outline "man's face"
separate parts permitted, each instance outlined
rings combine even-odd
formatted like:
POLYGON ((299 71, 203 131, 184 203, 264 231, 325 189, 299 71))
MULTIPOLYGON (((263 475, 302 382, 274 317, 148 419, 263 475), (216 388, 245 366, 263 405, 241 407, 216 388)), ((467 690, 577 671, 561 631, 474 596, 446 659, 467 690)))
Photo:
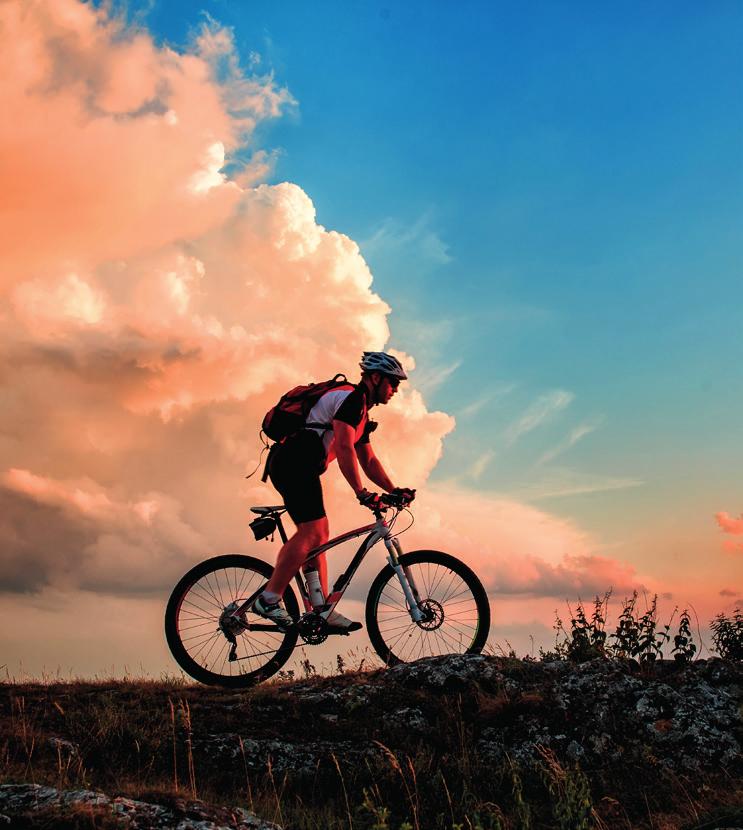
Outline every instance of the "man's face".
POLYGON ((378 393, 378 399, 380 404, 387 404, 396 392, 401 379, 383 375, 381 380, 377 389, 378 393))

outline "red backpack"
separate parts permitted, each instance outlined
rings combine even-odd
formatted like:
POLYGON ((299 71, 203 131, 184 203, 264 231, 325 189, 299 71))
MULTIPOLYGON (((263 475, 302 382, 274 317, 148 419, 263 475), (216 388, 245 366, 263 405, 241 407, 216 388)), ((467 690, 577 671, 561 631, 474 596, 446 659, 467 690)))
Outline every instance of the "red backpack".
MULTIPOLYGON (((279 442, 301 430, 308 425, 306 420, 311 410, 321 397, 327 392, 343 386, 352 386, 343 374, 338 374, 333 378, 323 382, 310 384, 296 387, 290 390, 281 397, 277 404, 266 413, 262 423, 262 430, 264 434, 275 442, 279 442)), ((328 424, 312 424, 312 426, 324 427, 329 428, 328 424)))

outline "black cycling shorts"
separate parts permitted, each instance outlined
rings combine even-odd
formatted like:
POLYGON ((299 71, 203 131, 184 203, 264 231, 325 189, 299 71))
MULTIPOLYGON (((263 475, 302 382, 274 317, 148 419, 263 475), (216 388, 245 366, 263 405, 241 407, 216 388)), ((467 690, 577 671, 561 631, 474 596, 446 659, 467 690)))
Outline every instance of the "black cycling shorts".
POLYGON ((268 467, 270 480, 282 497, 290 517, 295 524, 321 519, 326 516, 320 477, 325 468, 325 453, 322 439, 315 431, 304 430, 275 446, 268 467))

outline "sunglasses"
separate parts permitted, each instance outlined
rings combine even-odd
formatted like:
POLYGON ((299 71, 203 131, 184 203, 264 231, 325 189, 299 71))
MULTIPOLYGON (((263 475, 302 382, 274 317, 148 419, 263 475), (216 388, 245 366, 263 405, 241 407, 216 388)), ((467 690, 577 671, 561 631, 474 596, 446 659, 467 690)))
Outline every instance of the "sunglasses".
POLYGON ((395 390, 400 386, 401 379, 396 377, 386 376, 387 381, 392 389, 395 390))

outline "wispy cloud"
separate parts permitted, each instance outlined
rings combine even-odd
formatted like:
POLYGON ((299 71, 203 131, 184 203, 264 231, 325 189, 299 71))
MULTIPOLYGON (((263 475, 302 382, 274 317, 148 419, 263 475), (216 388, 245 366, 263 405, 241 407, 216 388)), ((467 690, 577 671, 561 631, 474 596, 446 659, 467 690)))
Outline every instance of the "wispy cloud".
POLYGON ((448 364, 433 365, 423 369, 416 369, 414 377, 416 388, 425 394, 430 394, 444 384, 454 373, 461 365, 462 361, 458 360, 448 364))
POLYGON ((555 459, 558 456, 570 449, 584 437, 597 429, 601 422, 601 418, 591 421, 582 423, 576 427, 567 435, 565 439, 554 447, 543 454, 537 462, 538 465, 544 464, 555 459))
POLYGON ((523 414, 506 429, 505 436, 506 443, 510 445, 514 443, 521 437, 537 428, 555 414, 568 406, 574 398, 573 394, 567 391, 558 389, 541 396, 530 405, 523 414))
POLYGON ((485 470, 495 456, 495 451, 489 450, 480 455, 470 467, 469 472, 470 477, 476 481, 481 478, 485 470))
POLYGON ((722 589, 719 593, 720 596, 725 597, 730 597, 734 598, 739 596, 739 592, 728 589, 722 589))
POLYGON ((490 404, 496 403, 503 398, 512 392, 517 385, 514 383, 507 384, 505 383, 488 390, 473 401, 461 408, 455 413, 457 418, 469 418, 475 416, 484 408, 490 404))
POLYGON ((566 468, 552 468, 539 480, 524 486, 511 495, 529 501, 624 489, 641 486, 645 483, 637 478, 623 477, 602 476, 584 473, 566 468))
POLYGON ((414 261, 420 266, 443 266, 452 261, 447 245, 432 227, 430 212, 426 212, 410 226, 394 218, 387 218, 375 231, 371 237, 359 243, 365 257, 388 256, 393 255, 400 261, 414 261))
POLYGON ((455 332, 456 321, 447 317, 433 317, 429 315, 422 319, 418 317, 418 308, 413 309, 410 313, 404 308, 395 310, 395 328, 403 336, 408 348, 428 354, 438 354, 445 351, 455 332))

